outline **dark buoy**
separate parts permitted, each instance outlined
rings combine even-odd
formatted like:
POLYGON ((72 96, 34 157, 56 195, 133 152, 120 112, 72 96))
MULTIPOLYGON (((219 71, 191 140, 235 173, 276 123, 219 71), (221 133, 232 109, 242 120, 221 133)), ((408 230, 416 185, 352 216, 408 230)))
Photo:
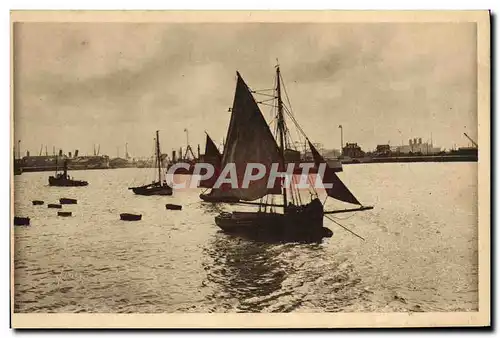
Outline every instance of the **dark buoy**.
POLYGON ((44 203, 44 201, 38 200, 33 200, 32 203, 34 205, 43 205, 44 203))
POLYGON ((166 204, 166 209, 169 210, 182 210, 182 206, 181 205, 171 204, 166 204))
POLYGON ((30 218, 28 217, 14 217, 14 225, 21 226, 26 226, 30 225, 30 218))
POLYGON ((48 208, 58 208, 58 209, 62 208, 62 205, 58 204, 48 204, 48 206, 47 204, 48 208))
POLYGON ((142 219, 142 215, 138 214, 122 213, 120 214, 120 218, 121 220, 130 221, 138 221, 142 219))
POLYGON ((62 198, 60 199, 59 200, 60 204, 77 204, 77 200, 76 199, 66 198, 62 198))
POLYGON ((64 212, 60 211, 59 213, 58 211, 58 216, 67 217, 68 217, 72 216, 72 212, 64 212))

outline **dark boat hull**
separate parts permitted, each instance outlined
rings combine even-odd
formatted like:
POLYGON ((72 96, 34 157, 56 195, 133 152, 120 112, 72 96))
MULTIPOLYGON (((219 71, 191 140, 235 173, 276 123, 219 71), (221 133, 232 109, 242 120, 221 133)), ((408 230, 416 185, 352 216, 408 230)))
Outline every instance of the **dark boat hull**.
POLYGON ((70 217, 72 216, 72 212, 58 212, 58 216, 65 217, 70 217))
POLYGON ((29 226, 30 224, 30 218, 28 217, 14 217, 14 225, 19 226, 29 226))
POLYGON ((59 198, 60 204, 77 204, 77 200, 76 199, 66 198, 61 198, 60 200, 59 198))
POLYGON ((62 178, 57 178, 53 176, 49 176, 49 186, 70 187, 76 187, 87 186, 89 182, 84 181, 74 180, 62 178))
POLYGON ((154 195, 169 196, 173 194, 173 190, 170 186, 166 185, 144 185, 146 186, 128 188, 131 189, 136 195, 150 196, 154 195))
POLYGON ((230 197, 220 197, 212 196, 208 194, 200 194, 199 197, 204 201, 214 203, 235 203, 239 202, 239 199, 238 198, 230 197))
POLYGON ((169 210, 182 210, 182 206, 180 205, 170 204, 166 204, 166 209, 169 210))
POLYGON ((334 234, 330 229, 323 227, 323 209, 320 200, 315 200, 306 206, 289 211, 285 214, 265 212, 243 212, 223 213, 215 218, 216 224, 225 232, 260 240, 267 240, 290 241, 304 242, 317 241, 326 237, 330 237, 334 234))
POLYGON ((58 204, 48 204, 47 207, 50 208, 54 208, 61 209, 62 207, 62 205, 58 204))
POLYGON ((140 221, 142 219, 142 215, 132 214, 127 213, 123 213, 121 214, 120 215, 120 219, 126 221, 140 221))

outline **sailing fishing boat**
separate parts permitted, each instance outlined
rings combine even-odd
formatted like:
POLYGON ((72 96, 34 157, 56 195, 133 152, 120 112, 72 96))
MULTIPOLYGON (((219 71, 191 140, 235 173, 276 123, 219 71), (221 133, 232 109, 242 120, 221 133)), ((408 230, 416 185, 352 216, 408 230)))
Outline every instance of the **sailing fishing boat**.
POLYGON ((67 172, 68 170, 68 161, 66 158, 63 163, 63 172, 59 174, 56 168, 56 175, 54 176, 49 176, 49 186, 59 186, 70 187, 87 186, 89 182, 80 180, 75 180, 69 176, 67 172))
POLYGON ((278 184, 268 188, 269 169, 262 179, 251 181, 247 188, 223 185, 217 189, 212 189, 210 196, 221 199, 236 199, 242 204, 259 205, 259 210, 255 212, 224 212, 215 217, 215 222, 223 231, 261 239, 272 239, 298 241, 318 240, 324 237, 331 237, 333 233, 330 229, 323 227, 323 218, 325 214, 368 210, 374 208, 362 205, 343 183, 305 135, 290 111, 284 106, 281 94, 281 77, 279 64, 276 68, 275 92, 277 100, 277 113, 276 139, 271 131, 262 114, 252 93, 239 73, 237 71, 237 82, 230 124, 224 149, 221 167, 231 164, 236 165, 237 182, 242 183, 246 167, 250 163, 259 163, 270 169, 273 163, 279 163, 280 172, 285 168, 285 157, 284 153, 289 137, 284 117, 285 110, 306 138, 316 166, 324 165, 326 169, 322 183, 333 183, 332 187, 326 190, 328 196, 341 201, 357 205, 357 208, 331 211, 325 211, 316 191, 309 203, 302 203, 300 192, 294 190, 294 184, 288 187, 278 180, 278 184), (283 203, 269 203, 269 196, 281 194, 283 203), (276 208, 282 209, 282 213, 276 212, 276 208))
POLYGON ((155 195, 172 195, 173 191, 172 187, 167 184, 166 180, 162 180, 162 164, 160 148, 159 141, 159 131, 156 131, 155 148, 155 158, 156 166, 158 170, 158 181, 154 181, 150 184, 145 185, 138 187, 132 187, 128 189, 133 191, 135 194, 148 196, 155 195))

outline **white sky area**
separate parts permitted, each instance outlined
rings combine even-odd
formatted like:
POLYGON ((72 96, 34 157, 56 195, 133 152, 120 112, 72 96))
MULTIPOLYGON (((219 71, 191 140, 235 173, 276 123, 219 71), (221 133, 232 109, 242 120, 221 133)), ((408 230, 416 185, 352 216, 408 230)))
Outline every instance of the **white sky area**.
MULTIPOLYGON (((344 142, 357 142, 365 151, 373 149, 379 144, 406 145, 409 138, 421 137, 425 143, 432 136, 435 145, 444 148, 469 145, 464 132, 477 141, 477 92, 476 25, 472 23, 333 23, 317 24, 283 23, 218 24, 150 23, 16 23, 14 29, 14 138, 21 141, 21 151, 37 155, 41 146, 61 148, 66 152, 79 149, 80 154, 92 154, 94 145, 100 144, 100 154, 124 156, 125 142, 133 156, 152 156, 154 132, 160 130, 161 150, 168 153, 186 144, 185 128, 189 129, 189 140, 194 150, 199 143, 203 151, 206 130, 219 145, 227 131, 236 81, 235 73, 237 69, 252 89, 264 89, 273 87, 276 58, 278 58, 295 117, 310 139, 328 148, 340 148, 340 123, 344 128, 344 142)), ((264 116, 270 122, 269 107, 261 106, 264 116)))

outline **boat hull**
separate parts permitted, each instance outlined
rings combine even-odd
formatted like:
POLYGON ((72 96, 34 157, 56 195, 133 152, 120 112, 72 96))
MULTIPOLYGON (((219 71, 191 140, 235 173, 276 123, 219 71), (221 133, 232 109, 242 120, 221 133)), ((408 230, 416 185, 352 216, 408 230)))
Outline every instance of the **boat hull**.
POLYGON ((63 212, 58 212, 58 216, 65 217, 70 217, 72 216, 72 212, 67 212, 61 211, 63 212))
POLYGON ((59 200, 60 204, 77 204, 77 200, 76 199, 66 198, 62 198, 60 199, 59 200))
POLYGON ((209 194, 200 194, 199 197, 204 201, 214 203, 236 203, 240 200, 238 198, 232 197, 219 197, 213 196, 209 194))
POLYGON ((166 185, 144 185, 146 186, 128 188, 131 189, 136 195, 150 196, 154 195, 169 196, 173 194, 173 190, 170 186, 166 185))
POLYGON ((49 176, 49 186, 70 187, 76 187, 87 186, 89 182, 84 181, 74 180, 63 178, 57 178, 53 176, 49 176))
POLYGON ((120 215, 120 219, 126 221, 140 221, 142 219, 142 215, 132 214, 127 213, 123 213, 121 214, 120 215))
POLYGON ((14 225, 19 226, 29 226, 30 224, 30 218, 28 217, 14 217, 14 225))
POLYGON ((222 213, 215 218, 216 224, 225 232, 265 241, 269 240, 307 242, 320 240, 326 237, 330 237, 334 234, 330 229, 323 227, 323 209, 320 200, 315 200, 304 207, 296 208, 284 214, 279 213, 261 212, 244 212, 222 213))

